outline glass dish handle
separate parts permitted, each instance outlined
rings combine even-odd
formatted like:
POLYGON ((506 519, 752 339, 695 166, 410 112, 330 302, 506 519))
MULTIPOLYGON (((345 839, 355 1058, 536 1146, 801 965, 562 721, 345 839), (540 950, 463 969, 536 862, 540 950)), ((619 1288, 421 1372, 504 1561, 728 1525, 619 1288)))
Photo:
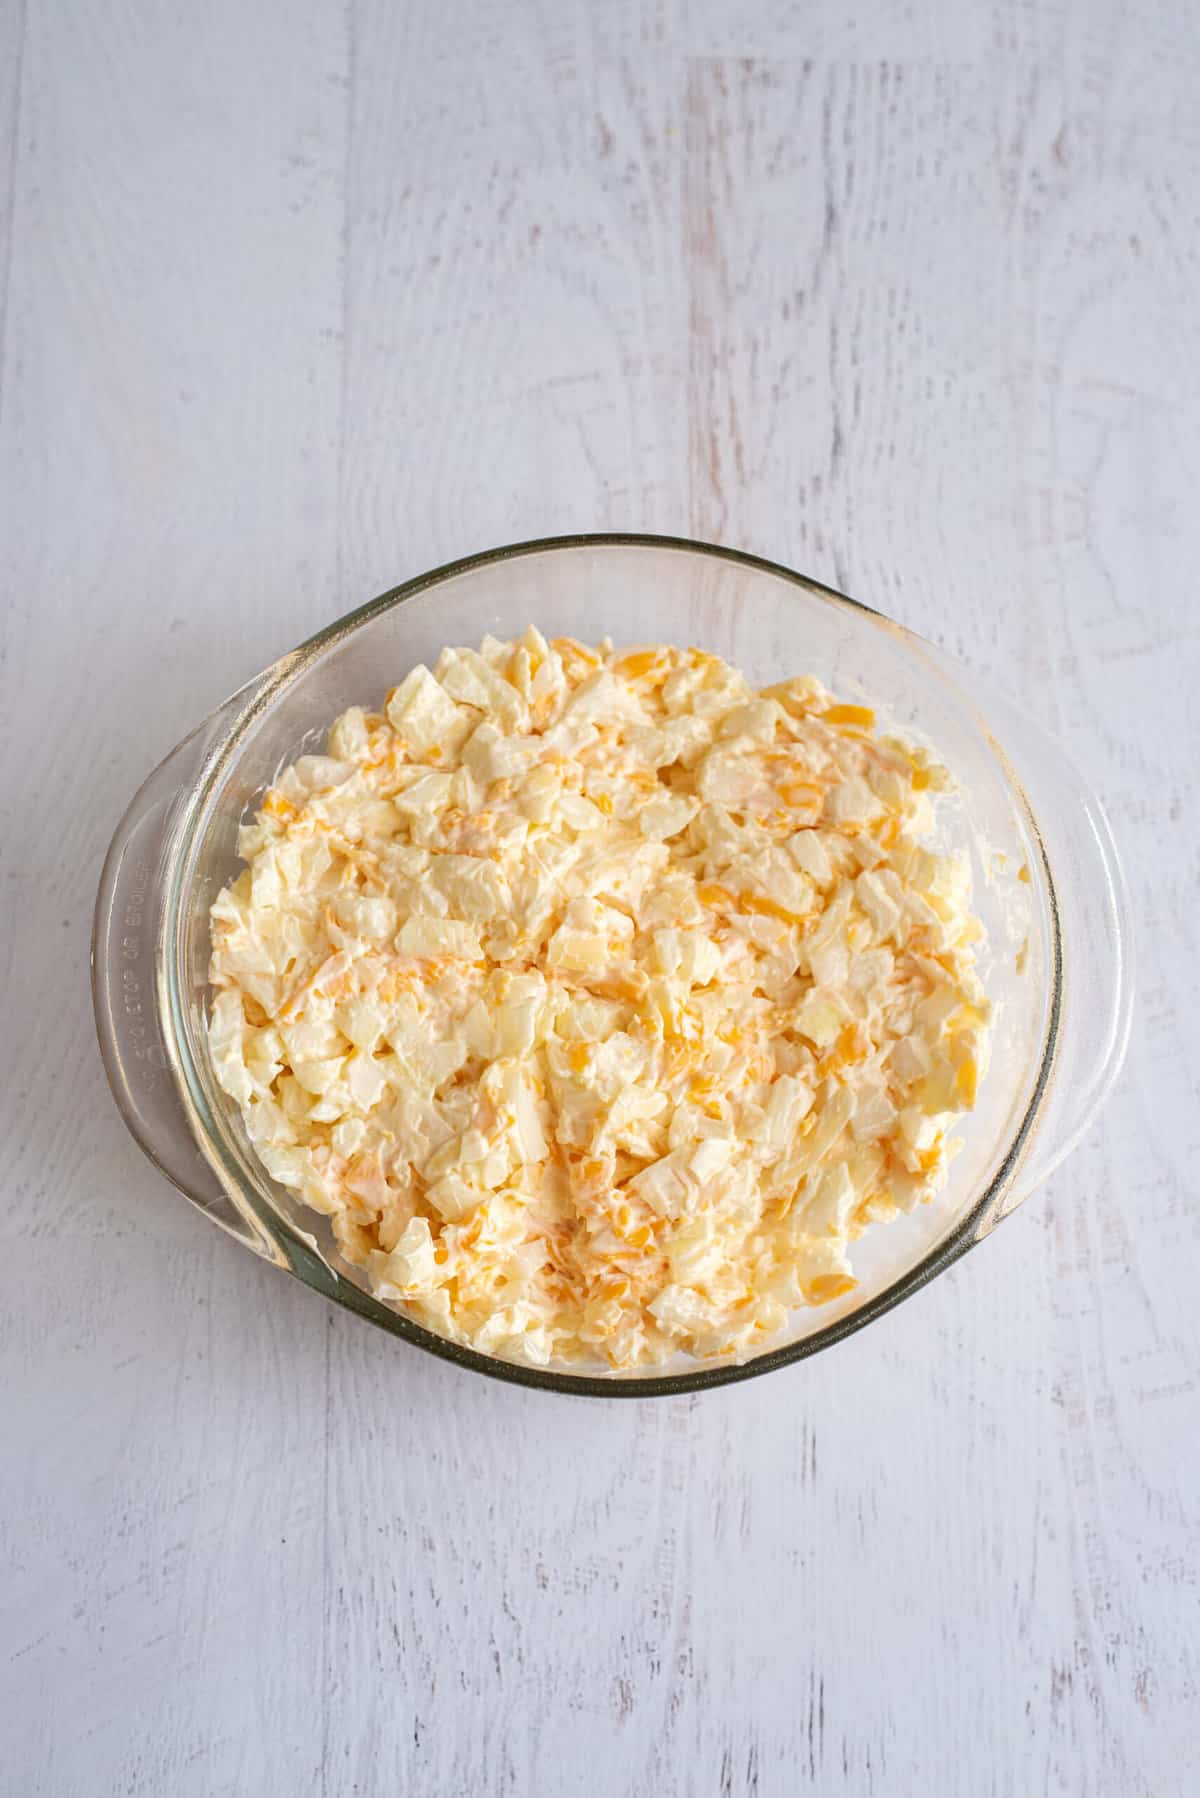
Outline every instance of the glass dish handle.
POLYGON ((235 1205, 201 1151, 188 1122, 167 1053, 158 1010, 156 983, 156 949, 163 884, 162 858, 176 806, 195 780, 214 732, 231 708, 244 706, 250 689, 244 689, 171 751, 140 787, 117 827, 105 859, 95 909, 91 955, 94 1010, 101 1054, 116 1103, 131 1134, 155 1166, 204 1214, 257 1253, 276 1256, 261 1232, 235 1205))
POLYGON ((1090 1127, 1120 1072, 1129 1041, 1135 989, 1133 925, 1126 883, 1116 842, 1100 799, 1056 741, 1008 700, 991 692, 984 699, 985 714, 995 726, 1001 752, 1025 789, 1042 834, 1055 883, 1063 944, 1063 977, 1058 1049, 1042 1114, 1032 1143, 997 1211, 987 1219, 986 1230, 1012 1211, 1060 1165, 1090 1127))

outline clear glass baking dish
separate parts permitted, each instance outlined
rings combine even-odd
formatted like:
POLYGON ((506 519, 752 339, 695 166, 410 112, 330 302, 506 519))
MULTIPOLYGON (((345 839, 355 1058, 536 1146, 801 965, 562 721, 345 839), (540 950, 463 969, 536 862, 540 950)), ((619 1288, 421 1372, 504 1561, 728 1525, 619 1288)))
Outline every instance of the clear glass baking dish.
POLYGON ((1073 1148, 1108 1092, 1125 1052, 1133 995, 1130 919, 1119 859, 1099 801, 1055 744, 1007 703, 983 693, 948 656, 880 614, 801 575, 746 554, 684 540, 628 535, 591 535, 523 543, 459 561, 404 584, 336 622, 253 679, 184 739, 147 779, 117 829, 100 879, 93 938, 93 988, 100 1047, 116 1101, 136 1141, 189 1200, 248 1247, 387 1331, 465 1367, 529 1385, 569 1392, 645 1395, 686 1391, 754 1375, 814 1353, 880 1316, 984 1238, 1073 1148), (929 745, 958 779, 938 825, 941 843, 971 856, 977 910, 989 931, 984 976, 997 1010, 990 1067, 943 1197, 917 1214, 872 1229, 855 1248, 859 1288, 838 1302, 796 1313, 787 1337, 749 1361, 669 1364, 647 1375, 565 1366, 543 1370, 498 1360, 438 1338, 370 1294, 361 1272, 340 1258, 327 1226, 266 1175, 210 1065, 205 1038, 209 905, 236 867, 236 829, 283 764, 319 743, 332 720, 351 703, 376 701, 418 661, 432 662, 443 646, 517 635, 532 621, 547 635, 695 645, 730 659, 757 685, 814 672, 842 698, 872 704, 882 721, 929 745))

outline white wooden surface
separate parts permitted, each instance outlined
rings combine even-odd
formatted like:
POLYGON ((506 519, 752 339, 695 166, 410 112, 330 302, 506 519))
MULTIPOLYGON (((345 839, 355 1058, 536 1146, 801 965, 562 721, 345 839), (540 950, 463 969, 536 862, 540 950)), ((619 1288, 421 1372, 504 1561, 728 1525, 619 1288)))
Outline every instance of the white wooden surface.
POLYGON ((1183 0, 217 0, 0 0, 0 469, 4 622, 0 1404, 0 1790, 14 1798, 246 1794, 672 1798, 820 1793, 1165 1797, 1200 1790, 1197 879, 1200 635, 1200 14, 1183 0), (329 617, 423 566, 498 541, 564 529, 621 526, 698 533, 760 550, 834 580, 942 641, 1049 720, 1104 791, 1128 856, 1140 928, 1142 990, 1128 1074, 1086 1147, 989 1243, 906 1307, 819 1361, 690 1402, 568 1402, 473 1380, 382 1338, 239 1253, 170 1194, 122 1131, 93 1050, 87 982, 88 910, 114 818, 147 766, 232 686, 329 617))

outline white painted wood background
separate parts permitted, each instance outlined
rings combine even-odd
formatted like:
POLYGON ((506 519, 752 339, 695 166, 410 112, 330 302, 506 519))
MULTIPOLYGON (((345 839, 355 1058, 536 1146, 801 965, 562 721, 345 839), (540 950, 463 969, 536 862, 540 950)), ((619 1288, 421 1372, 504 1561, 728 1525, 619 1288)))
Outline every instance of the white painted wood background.
POLYGON ((0 1792, 7 1798, 251 1796, 744 1798, 817 1793, 1164 1798, 1200 1790, 1197 765, 1200 760, 1200 13, 1185 0, 210 0, 0 0, 0 484, 4 597, 0 1405, 0 1792), (573 1402, 478 1381, 391 1342, 250 1260, 174 1197, 123 1133, 94 1050, 87 984, 88 915, 108 834, 142 772, 231 687, 337 612, 434 562, 512 538, 594 526, 676 530, 746 546, 833 580, 940 640, 1048 720, 1102 788, 1128 857, 1140 925, 1141 993, 1129 1070, 1087 1146, 977 1253, 901 1310, 818 1361, 688 1402, 573 1402))

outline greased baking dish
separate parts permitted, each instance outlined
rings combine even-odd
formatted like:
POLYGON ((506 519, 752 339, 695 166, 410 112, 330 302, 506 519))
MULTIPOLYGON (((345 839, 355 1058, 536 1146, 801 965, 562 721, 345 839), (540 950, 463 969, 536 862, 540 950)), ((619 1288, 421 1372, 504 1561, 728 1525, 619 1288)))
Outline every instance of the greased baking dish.
POLYGON ((102 872, 93 937, 93 986, 101 1050, 116 1100, 135 1139, 185 1196, 250 1248, 385 1329, 464 1366, 529 1385, 609 1396, 687 1391, 759 1373, 813 1353, 879 1316, 979 1241, 1075 1146, 1117 1075, 1128 1035, 1133 989, 1129 916, 1117 854, 1099 801, 1042 731, 997 697, 980 695, 952 659, 878 613, 807 578, 749 555, 678 539, 605 535, 542 540, 470 557, 406 583, 333 624, 245 685, 177 747, 143 784, 117 830, 102 872), (814 673, 841 696, 873 705, 882 722, 929 746, 959 782, 939 818, 940 844, 970 855, 977 910, 989 933, 982 974, 996 1008, 991 1065, 944 1193, 934 1204, 871 1231, 856 1248, 857 1290, 832 1304, 795 1313, 787 1336, 750 1360, 671 1364, 650 1374, 508 1363, 439 1338, 375 1298, 336 1250, 328 1226, 267 1177, 209 1063, 205 1030, 209 905, 236 865, 236 827, 283 764, 314 744, 347 705, 370 700, 449 644, 517 635, 532 621, 549 635, 694 644, 733 661, 756 686, 814 673))

